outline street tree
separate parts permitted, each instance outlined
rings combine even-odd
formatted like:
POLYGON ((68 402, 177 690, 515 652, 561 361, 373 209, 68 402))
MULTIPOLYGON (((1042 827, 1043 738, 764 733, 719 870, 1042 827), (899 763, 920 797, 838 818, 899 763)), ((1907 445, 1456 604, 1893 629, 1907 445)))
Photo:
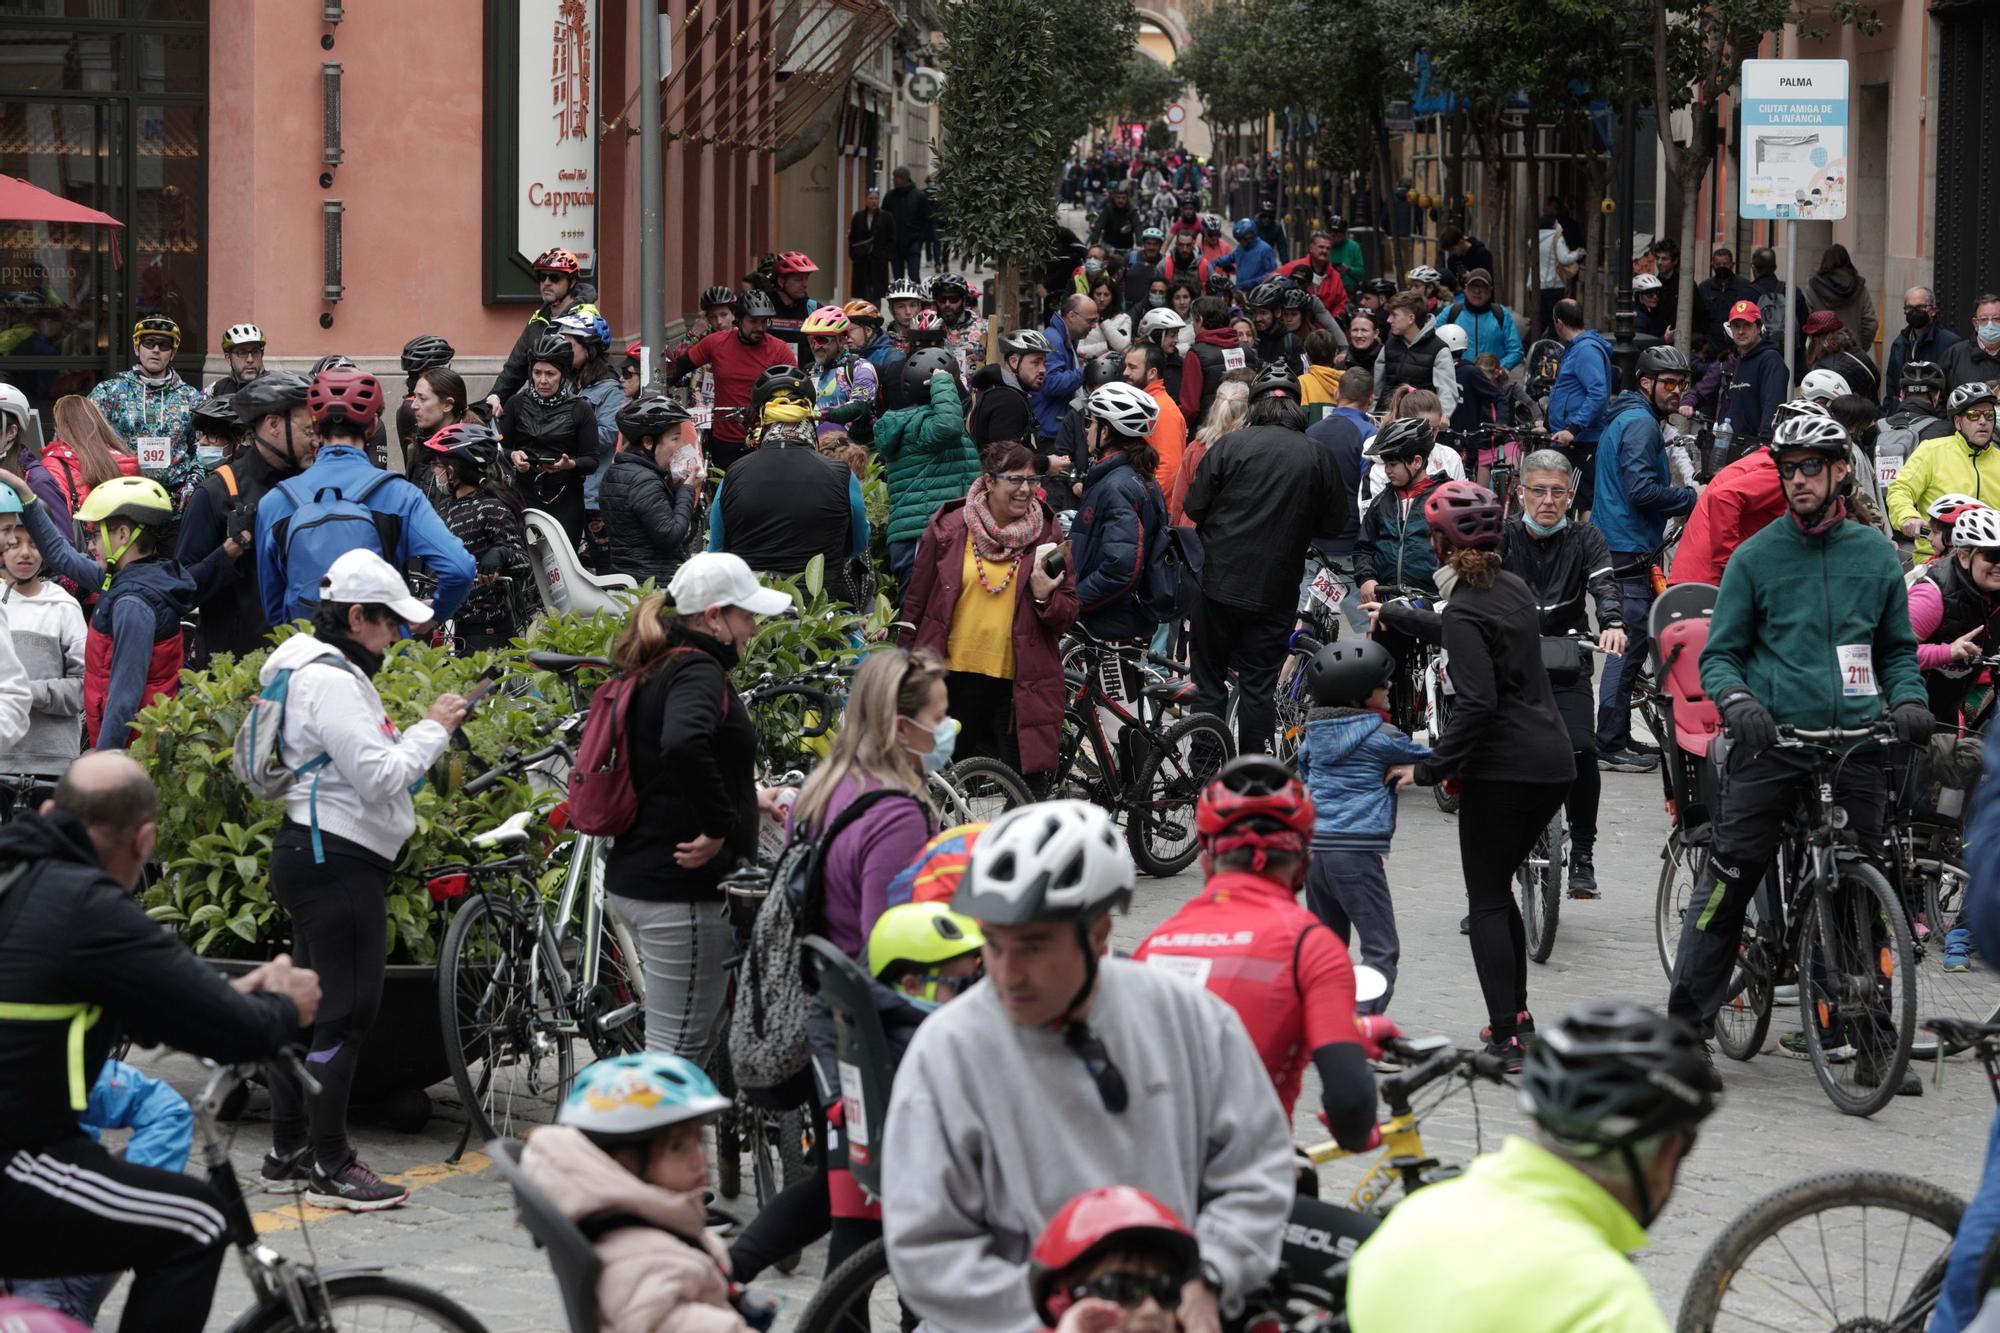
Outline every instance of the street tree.
POLYGON ((1134 50, 1127 56, 1113 95, 1112 111, 1121 123, 1141 123, 1150 125, 1162 116, 1167 106, 1179 98, 1185 82, 1169 67, 1140 51, 1134 50))

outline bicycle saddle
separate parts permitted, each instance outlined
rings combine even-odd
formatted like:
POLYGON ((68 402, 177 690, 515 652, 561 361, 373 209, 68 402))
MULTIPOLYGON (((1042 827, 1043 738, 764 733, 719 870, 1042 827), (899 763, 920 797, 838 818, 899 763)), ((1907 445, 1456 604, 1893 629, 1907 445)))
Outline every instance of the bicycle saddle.
POLYGON ((519 846, 525 844, 529 839, 527 828, 534 816, 534 811, 524 809, 511 816, 498 826, 475 835, 470 841, 473 846, 484 848, 519 846))
POLYGON ((611 662, 601 657, 535 651, 525 654, 525 659, 537 669, 558 674, 573 673, 581 669, 589 668, 610 670, 612 666, 611 662))

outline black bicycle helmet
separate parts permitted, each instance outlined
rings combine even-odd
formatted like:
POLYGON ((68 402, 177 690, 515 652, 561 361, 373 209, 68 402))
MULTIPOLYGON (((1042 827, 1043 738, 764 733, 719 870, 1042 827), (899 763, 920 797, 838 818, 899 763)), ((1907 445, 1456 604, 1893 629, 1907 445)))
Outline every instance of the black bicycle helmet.
POLYGON ((761 318, 770 319, 776 316, 776 308, 769 294, 759 289, 754 288, 742 293, 736 298, 735 305, 738 318, 761 318))
POLYGON ((236 392, 230 399, 230 404, 242 425, 252 426, 264 416, 285 413, 307 401, 311 380, 305 375, 287 371, 267 371, 236 392))
POLYGON ((1284 290, 1286 285, 1273 280, 1267 280, 1258 284, 1248 295, 1247 304, 1251 309, 1278 309, 1284 305, 1284 290))
POLYGON ((573 365, 573 355, 569 339, 561 334, 550 332, 542 335, 533 346, 530 363, 545 362, 555 366, 566 376, 571 372, 573 365))
POLYGON ((629 442, 660 438, 692 418, 689 412, 679 403, 658 393, 642 393, 619 409, 614 420, 620 435, 629 442))
POLYGON ((926 347, 911 354, 904 363, 903 380, 906 391, 919 401, 928 402, 928 385, 933 374, 941 371, 951 376, 957 382, 958 361, 954 353, 942 347, 926 347))
POLYGON ((1635 379, 1659 376, 1663 374, 1678 374, 1686 376, 1691 374, 1691 364, 1684 352, 1670 344, 1661 344, 1648 348, 1639 354, 1636 365, 1635 379))
POLYGON ((1277 395, 1288 397, 1296 404, 1302 398, 1299 381, 1282 359, 1274 359, 1258 370, 1249 387, 1250 400, 1254 401, 1277 395))
POLYGON ((753 419, 760 419, 764 406, 782 392, 790 392, 809 404, 815 399, 815 391, 810 377, 795 365, 770 366, 761 372, 753 383, 750 406, 753 419))
POLYGON ((1529 1045, 1523 1069, 1520 1097, 1523 1109, 1558 1143, 1588 1155, 1629 1147, 1667 1131, 1693 1129, 1716 1108, 1721 1085, 1694 1032, 1682 1022, 1629 1002, 1594 1002, 1574 1011, 1529 1045))
POLYGON ((940 274, 930 280, 930 293, 933 299, 943 296, 955 295, 961 298, 969 297, 970 288, 965 278, 955 274, 940 274))
POLYGON ((1223 296, 1234 290, 1235 280, 1234 275, 1226 269, 1214 268, 1208 272, 1205 281, 1205 291, 1208 295, 1223 296))
POLYGON ((1313 302, 1313 295, 1303 287, 1291 282, 1285 282, 1281 294, 1281 309, 1289 311, 1307 311, 1313 302))
POLYGON ((1306 683, 1313 700, 1322 706, 1360 706, 1378 689, 1387 684, 1395 667, 1395 657, 1379 642, 1368 637, 1343 643, 1327 644, 1307 667, 1306 683))
POLYGON ((703 290, 699 299, 700 308, 704 313, 715 308, 727 308, 735 305, 739 298, 735 289, 726 285, 713 285, 703 290))
POLYGON ((441 336, 428 334, 419 336, 406 343, 401 353, 401 364, 404 374, 414 376, 426 370, 445 366, 450 364, 455 354, 453 347, 441 336))
POLYGON ((1975 380, 1958 386, 1951 391, 1947 405, 1949 415, 1955 419, 1973 407, 1982 404, 1990 406, 1996 404, 1996 396, 1992 388, 1984 381, 1975 380))
POLYGON ((1086 393, 1107 384, 1122 379, 1123 358, 1117 354, 1107 352, 1092 359, 1084 369, 1083 387, 1086 393))
POLYGON ((191 409, 190 420, 194 430, 201 433, 234 438, 242 433, 244 424, 238 416, 232 399, 216 395, 203 400, 191 409))
POLYGON ((1377 433, 1364 451, 1367 456, 1384 460, 1428 457, 1435 442, 1435 430, 1428 421, 1420 418, 1403 418, 1387 422, 1377 433))
POLYGON ((1942 393, 1946 386, 1946 375, 1939 364, 1927 361, 1911 361, 1905 363, 1900 376, 1900 387, 1906 391, 1912 388, 1942 393))
POLYGON ((1363 294, 1381 297, 1392 297, 1399 291, 1396 284, 1392 279, 1378 277, 1370 280, 1363 284, 1361 290, 1363 294))
POLYGON ((307 373, 308 380, 327 371, 352 371, 358 369, 356 363, 350 358, 342 354, 329 354, 316 361, 307 373))
POLYGON ((483 475, 496 465, 499 457, 499 438, 492 429, 477 420, 468 420, 443 426, 424 443, 427 450, 464 466, 472 477, 483 475))

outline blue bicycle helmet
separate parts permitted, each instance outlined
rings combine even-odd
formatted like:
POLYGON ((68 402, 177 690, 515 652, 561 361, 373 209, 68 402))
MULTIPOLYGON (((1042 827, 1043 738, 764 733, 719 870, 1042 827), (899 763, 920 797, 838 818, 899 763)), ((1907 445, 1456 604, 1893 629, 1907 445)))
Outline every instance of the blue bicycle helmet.
POLYGON ((1251 218, 1240 218, 1233 224, 1232 235, 1237 241, 1247 243, 1257 236, 1257 223, 1251 218))
POLYGON ((646 1141, 673 1124, 704 1119, 724 1110, 731 1104, 699 1066, 681 1056, 660 1052, 619 1055, 593 1063, 578 1073, 572 1088, 558 1112, 557 1123, 575 1127, 600 1145, 646 1141))

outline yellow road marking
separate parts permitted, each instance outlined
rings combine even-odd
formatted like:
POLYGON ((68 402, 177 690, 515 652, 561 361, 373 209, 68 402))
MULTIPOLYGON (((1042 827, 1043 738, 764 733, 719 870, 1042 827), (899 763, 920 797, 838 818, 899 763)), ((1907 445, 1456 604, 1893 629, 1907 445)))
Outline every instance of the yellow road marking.
MULTIPOLYGON (((468 1151, 457 1164, 437 1163, 421 1165, 404 1172, 382 1177, 386 1182, 407 1187, 412 1194, 448 1178, 478 1174, 493 1165, 489 1156, 477 1151, 468 1151)), ((322 1224, 331 1218, 348 1212, 344 1209, 320 1207, 306 1203, 303 1193, 293 1197, 295 1201, 282 1208, 256 1212, 251 1218, 259 1235, 299 1229, 302 1223, 301 1213, 305 1212, 314 1222, 322 1224)))

